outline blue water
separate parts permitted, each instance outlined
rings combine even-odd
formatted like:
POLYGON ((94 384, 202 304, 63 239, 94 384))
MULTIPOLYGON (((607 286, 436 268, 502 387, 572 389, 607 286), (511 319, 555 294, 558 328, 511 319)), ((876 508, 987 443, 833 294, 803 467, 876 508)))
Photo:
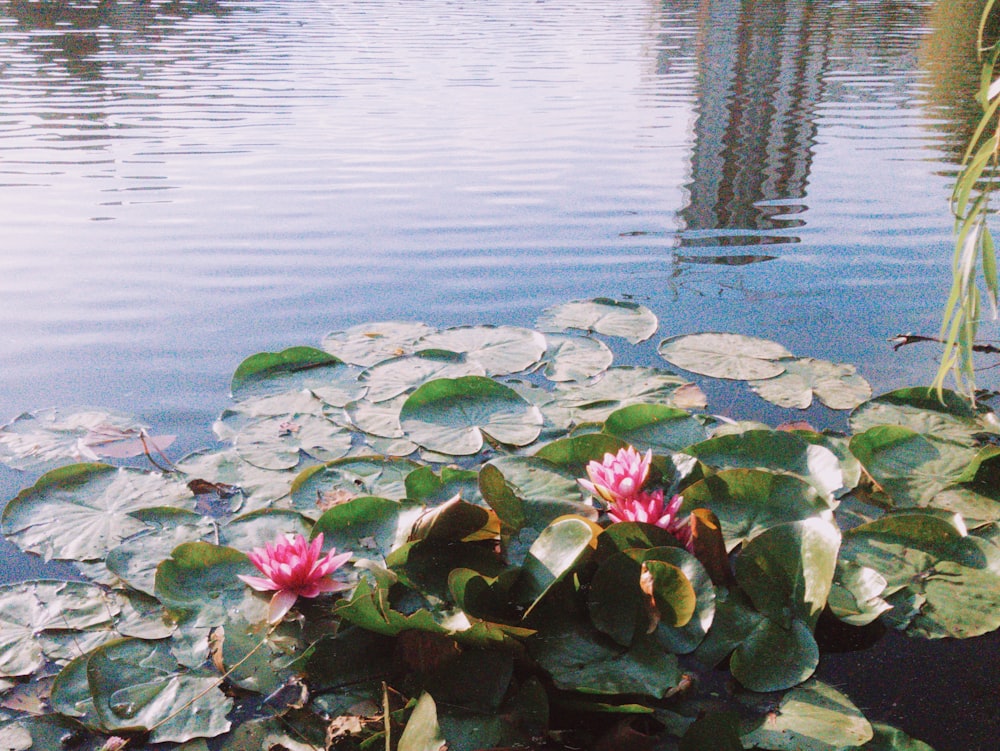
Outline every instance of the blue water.
MULTIPOLYGON (((963 92, 976 81, 967 50, 978 3, 685 0, 429 2, 236 0, 228 2, 0 1, 0 422, 37 407, 95 405, 138 415, 162 433, 179 433, 178 454, 211 441, 210 422, 226 406, 229 377, 249 353, 319 342, 325 333, 371 320, 410 319, 441 326, 474 323, 532 324, 543 308, 566 300, 604 296, 632 299, 653 309, 662 324, 657 338, 700 331, 732 331, 775 339, 797 354, 855 363, 877 391, 930 382, 938 351, 926 344, 893 351, 887 339, 902 332, 936 334, 949 282, 950 230, 947 195, 971 112, 963 92)), ((778 418, 747 392, 711 391, 712 409, 778 418)), ((654 340, 634 356, 657 365, 654 340)), ((10 495, 32 478, 3 476, 10 495)), ((981 386, 995 387, 997 371, 983 371, 981 386)), ((819 410, 810 419, 836 421, 819 410)))

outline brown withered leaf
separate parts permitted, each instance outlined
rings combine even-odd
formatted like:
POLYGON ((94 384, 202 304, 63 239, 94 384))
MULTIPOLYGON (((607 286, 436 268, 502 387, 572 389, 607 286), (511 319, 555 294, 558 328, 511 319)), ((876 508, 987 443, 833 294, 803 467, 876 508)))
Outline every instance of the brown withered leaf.
POLYGON ((217 495, 221 498, 228 498, 241 491, 238 486, 222 483, 216 483, 200 479, 193 479, 186 484, 194 495, 206 495, 213 494, 217 495))
POLYGON ((223 647, 225 639, 224 628, 220 626, 212 629, 210 632, 208 641, 210 656, 214 667, 223 675, 226 671, 223 655, 223 647))
POLYGON ((4 693, 0 706, 8 709, 33 715, 41 715, 46 714, 50 711, 47 706, 55 676, 33 680, 29 683, 18 684, 4 693))

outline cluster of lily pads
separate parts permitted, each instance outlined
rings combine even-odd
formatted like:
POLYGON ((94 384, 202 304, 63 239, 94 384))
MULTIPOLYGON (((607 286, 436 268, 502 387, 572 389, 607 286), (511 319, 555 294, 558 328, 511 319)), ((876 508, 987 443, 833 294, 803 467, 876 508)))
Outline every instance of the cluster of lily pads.
POLYGON ((169 440, 126 416, 93 410, 26 413, 0 428, 0 462, 44 474, 5 506, 1 533, 22 550, 75 565, 80 581, 32 581, 0 586, 0 749, 178 748, 187 751, 263 749, 598 749, 927 751, 929 746, 865 717, 841 691, 813 677, 821 655, 814 633, 821 614, 858 629, 879 620, 914 637, 973 637, 1000 627, 1000 423, 994 414, 951 393, 909 388, 873 398, 866 382, 849 366, 794 356, 776 343, 734 334, 695 334, 664 339, 657 351, 669 364, 694 374, 747 381, 760 396, 782 406, 804 408, 816 397, 832 409, 851 409, 848 435, 793 423, 782 428, 713 416, 698 385, 666 368, 616 366, 606 341, 638 343, 653 337, 659 324, 651 311, 634 303, 600 299, 566 303, 544 311, 535 330, 508 326, 469 326, 437 330, 420 323, 380 322, 327 335, 320 345, 249 356, 233 374, 233 402, 214 426, 223 446, 172 461, 169 440), (678 514, 690 520, 688 545, 654 524, 614 520, 580 483, 591 463, 630 446, 652 454, 649 485, 684 499, 678 514), (260 574, 249 556, 287 535, 320 540, 323 553, 352 552, 327 594, 284 602, 277 618, 269 619, 269 597, 245 585, 260 574))

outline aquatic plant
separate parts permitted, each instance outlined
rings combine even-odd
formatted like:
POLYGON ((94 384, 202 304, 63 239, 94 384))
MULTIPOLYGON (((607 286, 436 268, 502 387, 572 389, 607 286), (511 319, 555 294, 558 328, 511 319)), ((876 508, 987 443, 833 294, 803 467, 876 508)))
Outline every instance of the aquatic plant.
POLYGON ((927 749, 896 729, 869 721, 844 693, 814 677, 821 651, 814 632, 821 614, 856 629, 879 620, 916 638, 971 637, 1000 628, 1000 505, 996 414, 949 391, 906 389, 876 397, 852 367, 795 356, 776 343, 740 335, 707 333, 665 338, 653 352, 692 376, 653 366, 615 366, 610 352, 651 338, 658 326, 651 312, 635 304, 597 298, 546 310, 536 330, 507 326, 465 326, 437 331, 420 323, 383 322, 329 334, 320 348, 304 346, 250 356, 235 370, 232 402, 214 426, 222 445, 172 461, 146 426, 120 415, 53 411, 23 415, 0 428, 0 459, 43 474, 8 503, 0 523, 5 538, 25 551, 74 564, 83 581, 30 581, 0 586, 1 744, 16 749, 158 744, 194 751, 259 748, 330 749, 648 748, 653 743, 695 751, 726 749, 927 749), (730 378, 784 408, 851 409, 848 435, 793 422, 781 428, 712 415, 694 378, 730 378), (99 457, 78 463, 81 444, 99 457))

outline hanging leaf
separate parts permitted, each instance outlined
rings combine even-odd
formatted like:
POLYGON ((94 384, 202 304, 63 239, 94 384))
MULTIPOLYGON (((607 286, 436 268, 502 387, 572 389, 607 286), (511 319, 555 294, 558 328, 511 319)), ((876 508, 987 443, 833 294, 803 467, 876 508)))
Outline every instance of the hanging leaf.
POLYGON ((545 366, 543 370, 545 377, 552 381, 584 381, 605 371, 613 363, 613 355, 610 349, 602 342, 591 337, 550 335, 545 337, 547 348, 543 361, 545 366))
POLYGON ((545 338, 536 331, 520 327, 483 325, 454 327, 424 336, 420 343, 421 349, 434 349, 463 353, 469 362, 480 363, 486 375, 490 376, 511 374, 528 369, 540 360, 546 349, 545 338))
POLYGON ((655 315, 647 307, 634 303, 614 300, 609 298, 597 298, 589 300, 574 301, 553 306, 544 310, 535 323, 543 332, 560 332, 569 329, 578 329, 600 333, 605 335, 622 337, 635 344, 650 338, 656 331, 658 323, 655 315))
POLYGON ((333 332, 324 337, 322 344, 323 349, 346 362, 362 366, 370 366, 385 360, 409 354, 415 351, 415 344, 423 337, 433 333, 434 329, 424 323, 408 321, 388 321, 362 324, 348 329, 342 332, 333 332))
POLYGON ((766 340, 737 334, 717 333, 703 333, 669 338, 660 343, 658 351, 663 358, 675 366, 703 375, 719 378, 739 380, 749 380, 773 378, 786 371, 784 364, 776 361, 793 358, 792 354, 779 344, 766 340))
POLYGON ((27 551, 51 558, 88 561, 102 559, 107 551, 131 536, 149 528, 132 514, 139 509, 163 506, 193 509, 194 497, 184 484, 164 477, 159 474, 116 468, 102 464, 75 464, 44 474, 31 488, 23 491, 5 507, 2 518, 2 529, 5 536, 27 551))
POLYGON ((808 358, 781 360, 777 364, 784 367, 784 372, 774 377, 761 380, 750 380, 749 386, 763 398, 781 407, 805 409, 811 405, 814 396, 830 409, 852 409, 871 397, 871 386, 856 371, 855 366, 808 358))
POLYGON ((527 445, 538 437, 543 420, 537 408, 530 405, 513 390, 487 378, 475 375, 454 379, 438 379, 422 385, 407 399, 401 411, 401 423, 409 438, 425 448, 446 454, 459 455, 475 454, 482 448, 484 434, 501 443, 517 446, 527 445))

